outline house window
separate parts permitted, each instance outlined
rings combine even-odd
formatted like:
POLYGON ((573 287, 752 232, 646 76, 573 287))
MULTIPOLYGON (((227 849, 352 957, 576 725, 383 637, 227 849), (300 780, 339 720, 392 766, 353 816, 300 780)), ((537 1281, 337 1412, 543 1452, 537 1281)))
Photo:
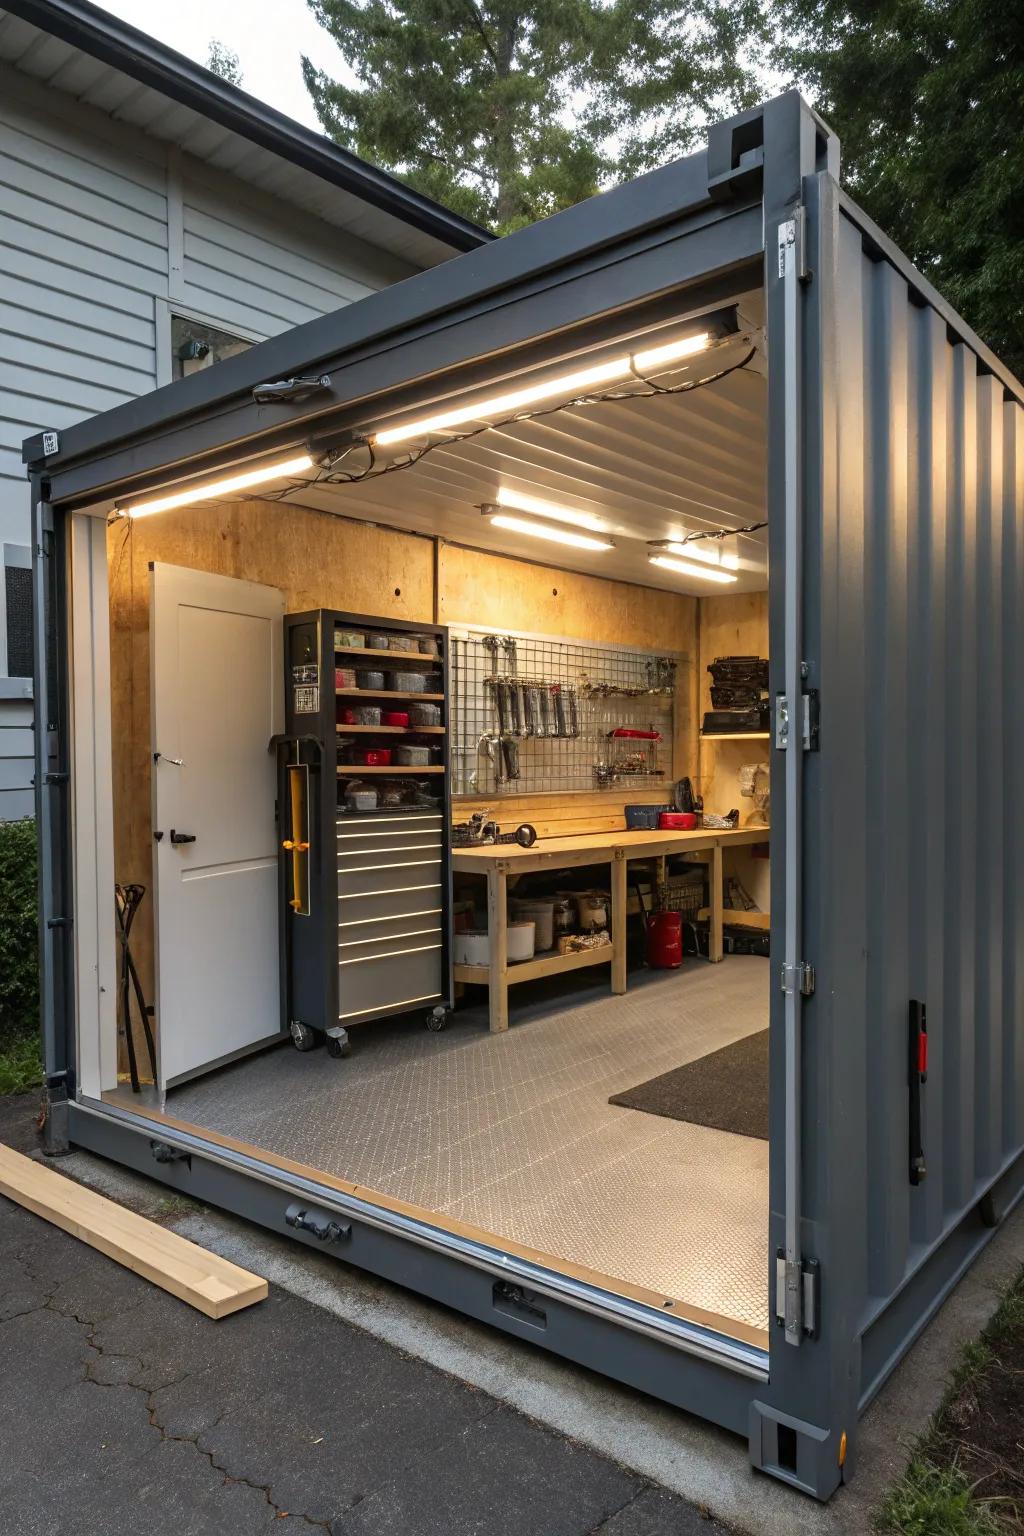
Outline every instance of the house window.
POLYGON ((176 380, 206 368, 246 350, 253 344, 250 340, 242 338, 203 322, 171 313, 171 341, 172 379, 176 380))
POLYGON ((6 675, 10 677, 31 677, 33 673, 31 554, 29 547, 10 544, 2 544, 4 585, 3 598, 4 633, 6 644, 6 675))

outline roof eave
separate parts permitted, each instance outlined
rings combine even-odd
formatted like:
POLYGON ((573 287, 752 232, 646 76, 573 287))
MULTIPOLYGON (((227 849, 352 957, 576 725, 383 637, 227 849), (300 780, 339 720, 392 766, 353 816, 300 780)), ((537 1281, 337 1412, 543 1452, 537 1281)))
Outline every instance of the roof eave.
POLYGON ((461 253, 490 242, 494 235, 413 190, 394 177, 336 145, 176 52, 85 0, 3 0, 5 10, 197 112, 229 130, 300 167, 461 253))

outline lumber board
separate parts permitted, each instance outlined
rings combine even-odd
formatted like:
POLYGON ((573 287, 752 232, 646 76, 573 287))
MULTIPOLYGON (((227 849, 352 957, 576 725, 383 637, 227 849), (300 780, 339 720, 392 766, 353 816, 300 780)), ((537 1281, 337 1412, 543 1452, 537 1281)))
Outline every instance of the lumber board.
POLYGON ((216 1320, 267 1298, 267 1281, 25 1156, 0 1145, 0 1193, 216 1320))

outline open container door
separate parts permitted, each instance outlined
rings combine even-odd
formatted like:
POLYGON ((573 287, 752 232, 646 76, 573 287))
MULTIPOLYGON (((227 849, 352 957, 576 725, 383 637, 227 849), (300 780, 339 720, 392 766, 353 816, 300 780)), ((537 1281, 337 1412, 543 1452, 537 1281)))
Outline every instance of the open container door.
POLYGON ((150 572, 154 860, 158 965, 159 1085, 161 1089, 275 1037, 281 1030, 278 943, 278 858, 275 814, 276 760, 269 743, 282 730, 282 593, 274 587, 155 562, 150 572))

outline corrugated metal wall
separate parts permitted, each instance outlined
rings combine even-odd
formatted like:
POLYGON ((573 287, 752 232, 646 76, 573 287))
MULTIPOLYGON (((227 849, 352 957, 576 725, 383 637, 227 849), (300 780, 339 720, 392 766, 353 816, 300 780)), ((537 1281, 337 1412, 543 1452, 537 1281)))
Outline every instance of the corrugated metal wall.
POLYGON ((853 1312, 863 1327, 1021 1149, 1024 1135, 1024 717, 1019 692, 1024 673, 1024 411, 961 341, 843 212, 838 219, 833 417, 838 435, 834 507, 824 506, 820 547, 822 748, 809 785, 818 866, 808 887, 822 902, 821 996, 808 1027, 826 1037, 810 1041, 809 1106, 832 1150, 827 1213, 834 1255, 856 1269, 853 1312), (908 1003, 912 997, 927 1002, 931 1064, 923 1095, 927 1178, 915 1188, 908 1179, 908 1003))

